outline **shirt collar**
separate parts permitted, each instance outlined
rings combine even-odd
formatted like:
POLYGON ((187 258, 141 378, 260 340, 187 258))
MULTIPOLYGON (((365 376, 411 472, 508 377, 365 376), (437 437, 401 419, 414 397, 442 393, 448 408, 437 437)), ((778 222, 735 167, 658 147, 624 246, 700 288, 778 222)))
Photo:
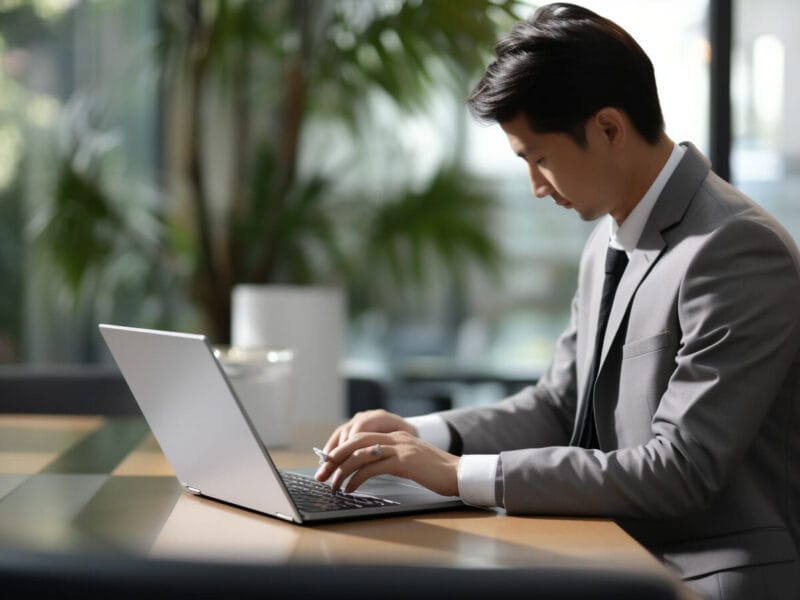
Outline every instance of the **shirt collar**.
POLYGON ((642 198, 624 221, 620 227, 609 214, 610 234, 609 244, 613 249, 624 250, 629 257, 637 245, 654 206, 669 179, 675 170, 685 151, 681 145, 674 144, 671 154, 659 173, 642 198))

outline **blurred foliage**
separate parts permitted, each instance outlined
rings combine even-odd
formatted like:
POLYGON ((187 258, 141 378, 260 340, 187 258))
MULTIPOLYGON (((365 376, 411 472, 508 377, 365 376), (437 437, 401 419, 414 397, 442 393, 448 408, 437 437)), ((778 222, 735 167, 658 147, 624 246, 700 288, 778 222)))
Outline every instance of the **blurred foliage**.
POLYGON ((492 201, 480 182, 455 167, 445 167, 438 171, 426 187, 418 191, 410 190, 386 201, 371 216, 365 227, 365 251, 358 260, 353 283, 357 297, 367 296, 366 303, 389 300, 379 294, 382 289, 394 295, 396 287, 418 288, 426 283, 431 261, 439 261, 444 268, 435 271, 452 273, 455 283, 460 286, 463 266, 474 261, 498 277, 501 257, 496 243, 487 227, 491 222, 492 201))
MULTIPOLYGON (((131 273, 137 274, 143 291, 168 296, 187 290, 206 317, 205 328, 216 342, 225 342, 229 334, 231 289, 238 283, 346 284, 357 309, 393 298, 398 289, 422 289, 441 265, 457 278, 473 265, 497 274, 502 257, 492 231, 493 202, 480 183, 459 169, 458 144, 430 178, 379 192, 340 185, 340 177, 370 157, 364 139, 376 137, 377 99, 400 115, 424 110, 435 92, 462 98, 490 54, 499 29, 516 19, 517 0, 175 0, 155 3, 158 19, 155 53, 160 73, 162 108, 162 190, 141 192, 115 161, 115 144, 77 112, 63 116, 75 133, 62 144, 52 201, 35 216, 39 231, 66 282, 75 290, 87 287, 131 302, 131 273), (344 140, 351 153, 333 172, 303 162, 304 153, 316 145, 337 145, 344 140), (319 123, 342 125, 342 139, 331 142, 313 131, 319 123)), ((396 156, 398 165, 408 161, 408 156, 396 156)))
POLYGON ((161 4, 162 34, 160 49, 170 114, 185 117, 167 121, 168 147, 181 149, 170 163, 171 180, 187 191, 197 252, 194 289, 218 338, 225 337, 230 319, 230 290, 238 282, 298 283, 347 281, 353 300, 378 301, 376 290, 392 294, 395 286, 424 285, 430 261, 442 261, 456 272, 473 262, 495 272, 501 256, 491 230, 492 201, 450 159, 421 191, 408 186, 375 203, 357 191, 348 191, 351 207, 340 202, 332 175, 303 172, 299 165, 311 121, 346 123, 358 149, 360 137, 374 135, 376 94, 401 111, 422 110, 433 91, 447 90, 463 99, 471 80, 492 48, 499 28, 514 18, 515 1, 467 0, 396 1, 298 0, 279 2, 185 0, 161 4), (222 144, 229 151, 224 198, 227 206, 222 223, 214 217, 208 161, 209 147, 222 144), (225 122, 232 135, 228 143, 211 133, 213 123, 225 122), (366 282, 380 272, 387 285, 376 287, 366 282), (347 243, 348 231, 356 230, 360 239, 347 243), (361 212, 358 222, 347 222, 346 216, 361 212))
POLYGON ((16 360, 19 356, 22 327, 21 321, 23 285, 22 276, 24 270, 25 248, 23 233, 24 214, 21 199, 23 187, 21 174, 24 170, 25 156, 25 132, 27 118, 24 111, 30 99, 24 88, 6 75, 6 70, 13 65, 13 56, 6 53, 8 42, 4 36, 0 36, 0 72, 0 363, 16 360))
POLYGON ((95 303, 106 305, 101 312, 109 319, 115 312, 113 306, 136 304, 145 309, 133 312, 144 322, 153 326, 169 326, 172 321, 172 308, 180 302, 181 290, 191 271, 186 254, 170 237, 170 225, 165 218, 163 196, 150 186, 130 177, 122 146, 124 141, 119 131, 102 129, 98 115, 102 111, 91 98, 75 95, 61 111, 58 127, 57 169, 51 202, 40 205, 31 220, 32 230, 42 242, 45 251, 69 288, 82 295, 95 295, 95 303))
POLYGON ((73 288, 77 289, 83 280, 89 267, 96 263, 99 268, 110 258, 116 232, 121 228, 121 220, 111 207, 97 180, 75 171, 67 160, 60 165, 54 199, 54 210, 57 217, 51 220, 44 232, 53 248, 60 249, 53 257, 61 266, 67 283, 73 288))
POLYGON ((0 293, 0 363, 13 361, 16 357, 21 331, 20 319, 22 300, 22 283, 21 276, 24 259, 24 247, 21 233, 23 220, 22 216, 21 203, 17 201, 20 193, 20 179, 16 178, 10 186, 0 191, 0 281, 2 281, 2 293, 0 293))

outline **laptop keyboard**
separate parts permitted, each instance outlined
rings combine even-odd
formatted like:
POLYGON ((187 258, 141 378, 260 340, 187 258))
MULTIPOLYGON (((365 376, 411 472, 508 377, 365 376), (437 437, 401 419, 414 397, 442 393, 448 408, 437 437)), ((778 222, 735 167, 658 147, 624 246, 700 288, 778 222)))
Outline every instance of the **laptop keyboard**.
POLYGON ((321 512, 370 508, 394 505, 399 503, 381 498, 358 493, 348 494, 339 490, 335 491, 327 484, 305 476, 289 472, 281 472, 282 478, 288 490, 298 509, 303 512, 321 512))

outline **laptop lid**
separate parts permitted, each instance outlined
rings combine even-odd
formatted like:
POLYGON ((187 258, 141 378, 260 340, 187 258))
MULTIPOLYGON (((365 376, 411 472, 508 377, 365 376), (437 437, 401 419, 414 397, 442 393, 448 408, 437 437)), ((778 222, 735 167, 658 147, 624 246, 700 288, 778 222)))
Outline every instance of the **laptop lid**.
MULTIPOLYGON (((411 481, 390 476, 375 477, 362 485, 358 492, 387 498, 398 504, 351 511, 305 513, 298 510, 269 454, 225 374, 205 336, 101 324, 100 331, 156 439, 180 482, 189 491, 297 523, 423 511, 464 506, 458 498, 441 496, 411 481)), ((299 469, 295 471, 310 475, 310 470, 299 469)))
POLYGON ((266 449, 262 445, 213 352, 205 336, 122 327, 100 324, 100 331, 156 439, 182 485, 190 491, 286 519, 301 520, 266 449))

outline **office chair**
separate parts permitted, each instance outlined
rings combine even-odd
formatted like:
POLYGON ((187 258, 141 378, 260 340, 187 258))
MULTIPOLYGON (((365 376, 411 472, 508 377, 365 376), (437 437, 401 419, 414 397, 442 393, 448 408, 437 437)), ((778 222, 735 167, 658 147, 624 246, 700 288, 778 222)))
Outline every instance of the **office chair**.
POLYGON ((116 368, 92 365, 2 365, 0 369, 0 412, 5 413, 136 415, 141 414, 122 375, 116 368))
MULTIPOLYGON (((93 365, 0 365, 0 413, 61 414, 141 415, 140 411, 120 372, 116 368, 93 365)), ((350 416, 360 411, 386 407, 386 390, 379 381, 365 378, 347 378, 348 407, 350 416)))
POLYGON ((377 380, 360 377, 348 377, 346 382, 347 386, 347 395, 349 416, 361 411, 383 408, 386 408, 386 391, 384 385, 377 380))

